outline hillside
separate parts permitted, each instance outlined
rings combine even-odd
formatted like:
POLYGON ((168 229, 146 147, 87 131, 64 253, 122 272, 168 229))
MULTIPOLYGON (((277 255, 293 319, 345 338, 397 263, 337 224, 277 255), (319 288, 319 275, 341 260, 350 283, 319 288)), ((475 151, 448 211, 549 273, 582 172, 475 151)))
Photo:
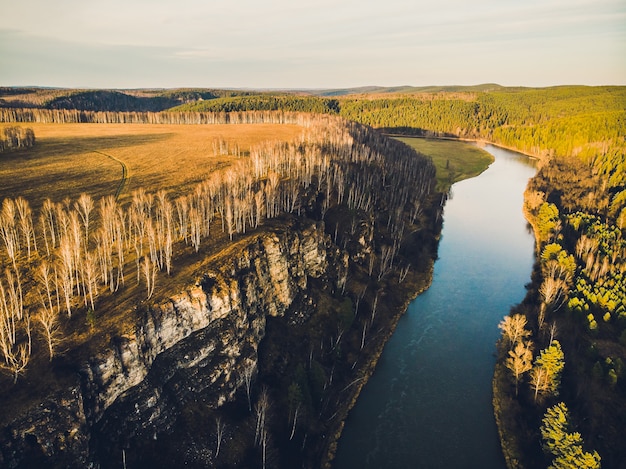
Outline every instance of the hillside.
POLYGON ((157 112, 189 102, 227 97, 246 95, 252 93, 247 91, 204 89, 146 90, 83 90, 48 88, 22 88, 0 87, 0 108, 74 109, 87 111, 142 112, 157 112))
MULTIPOLYGON (((240 146, 224 145, 228 164, 214 166, 200 182, 187 181, 172 194, 148 177, 150 169, 137 154, 157 140, 162 145, 176 131, 155 125, 152 129, 93 124, 36 124, 41 136, 19 178, 33 174, 36 161, 58 159, 63 147, 48 155, 45 148, 61 141, 81 143, 77 153, 66 155, 76 163, 92 148, 104 148, 132 168, 131 179, 144 181, 144 187, 125 187, 116 201, 116 184, 108 184, 108 195, 82 193, 74 200, 34 182, 28 199, 44 201, 31 205, 27 199, 5 192, 2 204, 1 344, 2 360, 1 464, 29 467, 81 467, 94 462, 105 468, 123 464, 169 467, 183 460, 193 467, 204 467, 209 463, 223 467, 260 466, 267 456, 279 467, 290 467, 296 457, 305 467, 316 467, 329 456, 345 415, 408 300, 428 285, 436 244, 439 196, 433 192, 435 169, 431 162, 400 143, 337 117, 252 113, 225 119, 245 121, 237 135, 240 146), (242 144, 255 125, 290 118, 284 128, 307 132, 293 140, 242 144), (384 191, 387 183, 402 190, 384 191)), ((203 131, 228 139, 235 131, 209 125, 203 131)), ((162 182, 195 176, 186 163, 179 176, 163 175, 162 182)), ((96 175, 79 181, 97 186, 102 178, 96 175)), ((64 112, 50 111, 49 116, 65 116, 64 112)), ((13 158, 29 158, 27 153, 16 153, 13 158)), ((87 159, 83 171, 93 167, 87 159)))

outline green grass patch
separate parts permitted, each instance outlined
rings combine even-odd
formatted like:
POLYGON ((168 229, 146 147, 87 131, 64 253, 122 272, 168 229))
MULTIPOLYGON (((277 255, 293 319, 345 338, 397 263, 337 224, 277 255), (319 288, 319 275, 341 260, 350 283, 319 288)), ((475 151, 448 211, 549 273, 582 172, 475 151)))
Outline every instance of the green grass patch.
POLYGON ((413 148, 420 153, 430 157, 436 167, 437 190, 447 192, 453 183, 477 176, 487 169, 490 164, 494 161, 494 157, 486 151, 470 143, 459 141, 410 137, 394 137, 413 148))

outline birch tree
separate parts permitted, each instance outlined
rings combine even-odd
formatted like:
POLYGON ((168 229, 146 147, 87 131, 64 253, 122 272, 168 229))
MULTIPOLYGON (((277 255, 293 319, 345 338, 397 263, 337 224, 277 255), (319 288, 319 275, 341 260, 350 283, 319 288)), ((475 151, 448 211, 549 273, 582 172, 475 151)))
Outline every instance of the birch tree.
POLYGON ((509 355, 505 363, 506 367, 510 370, 513 375, 515 383, 516 397, 518 394, 519 383, 524 373, 529 372, 532 368, 532 342, 528 342, 518 341, 513 349, 508 352, 509 355))
POLYGON ((45 290, 46 296, 40 293, 40 298, 42 306, 36 318, 37 322, 41 325, 48 348, 50 362, 54 355, 54 347, 59 343, 59 323, 58 325, 59 312, 58 308, 53 305, 52 298, 50 280, 50 272, 47 265, 42 265, 40 272, 40 280, 45 290))
POLYGON ((32 218, 32 211, 28 202, 22 197, 18 197, 15 201, 15 205, 17 210, 18 220, 18 224, 22 239, 26 245, 28 260, 31 256, 31 249, 37 250, 35 233, 32 218))
POLYGON ((523 314, 515 314, 511 316, 507 316, 499 323, 498 328, 502 330, 503 335, 509 343, 509 348, 513 349, 517 343, 527 338, 531 334, 530 330, 526 329, 527 319, 523 314))
POLYGON ((84 240, 85 252, 89 245, 89 232, 90 216, 94 206, 93 200, 88 194, 82 193, 79 198, 77 202, 75 203, 75 207, 81 219, 84 229, 84 240))
POLYGON ((156 277, 157 270, 157 266, 152 262, 148 256, 145 256, 142 265, 142 269, 146 283, 147 295, 147 299, 150 299, 154 293, 156 277))
POLYGON ((221 446, 223 440, 225 428, 225 424, 219 416, 217 417, 216 418, 216 446, 215 459, 217 459, 219 455, 221 446))

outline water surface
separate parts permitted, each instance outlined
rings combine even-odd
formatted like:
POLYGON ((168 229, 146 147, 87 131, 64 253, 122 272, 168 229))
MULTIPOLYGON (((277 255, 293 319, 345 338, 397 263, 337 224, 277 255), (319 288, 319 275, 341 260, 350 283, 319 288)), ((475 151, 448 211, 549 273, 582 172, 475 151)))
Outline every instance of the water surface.
POLYGON ((528 180, 535 172, 534 162, 519 154, 488 145, 484 148, 495 156, 495 162, 480 176, 454 184, 451 198, 445 206, 443 231, 431 288, 411 303, 385 347, 374 374, 364 388, 346 423, 333 466, 338 469, 359 468, 460 468, 505 469, 493 414, 491 383, 495 361, 495 342, 499 336, 498 323, 514 304, 519 303, 525 295, 524 285, 529 282, 533 259, 533 238, 522 215, 523 193, 528 180))

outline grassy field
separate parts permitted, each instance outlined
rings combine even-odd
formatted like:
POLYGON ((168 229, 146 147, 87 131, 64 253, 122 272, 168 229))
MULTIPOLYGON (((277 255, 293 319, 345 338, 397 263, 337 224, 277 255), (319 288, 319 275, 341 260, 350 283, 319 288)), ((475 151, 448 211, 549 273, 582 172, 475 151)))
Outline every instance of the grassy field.
POLYGON ((39 208, 46 196, 57 202, 68 197, 74 201, 83 191, 97 199, 105 195, 115 194, 121 186, 120 203, 128 200, 132 191, 141 188, 154 192, 164 188, 172 198, 185 193, 210 172, 230 164, 237 155, 248 155, 250 147, 265 141, 290 141, 300 135, 304 129, 294 125, 256 124, 244 125, 163 125, 120 124, 26 124, 35 131, 36 143, 35 148, 0 155, 0 198, 22 196, 28 200, 33 208, 39 208), (229 147, 228 154, 220 154, 218 144, 221 140, 223 148, 229 147), (122 182, 124 166, 126 180, 122 182))
POLYGON ((431 157, 436 167, 437 189, 446 192, 453 183, 476 176, 483 172, 494 160, 493 156, 473 144, 459 141, 418 138, 406 137, 397 137, 397 139, 409 145, 419 152, 431 157))

